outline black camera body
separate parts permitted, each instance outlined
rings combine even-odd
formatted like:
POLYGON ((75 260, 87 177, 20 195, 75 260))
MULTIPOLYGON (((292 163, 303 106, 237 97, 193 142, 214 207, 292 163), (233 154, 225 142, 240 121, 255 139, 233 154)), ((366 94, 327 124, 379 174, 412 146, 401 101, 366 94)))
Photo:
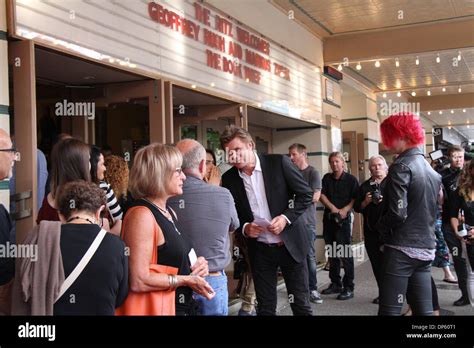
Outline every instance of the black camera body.
POLYGON ((377 204, 378 204, 382 197, 382 193, 381 191, 380 184, 376 182, 372 182, 370 183, 372 199, 372 203, 377 204))

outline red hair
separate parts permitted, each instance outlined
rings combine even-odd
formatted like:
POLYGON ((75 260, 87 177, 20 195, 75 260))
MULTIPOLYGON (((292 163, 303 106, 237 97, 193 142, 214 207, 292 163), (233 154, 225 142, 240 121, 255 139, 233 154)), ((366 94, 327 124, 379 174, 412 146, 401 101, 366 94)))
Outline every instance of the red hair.
POLYGON ((407 112, 402 112, 391 116, 382 122, 380 127, 382 140, 386 147, 391 147, 396 139, 405 139, 410 146, 417 146, 423 144, 425 139, 424 131, 421 124, 419 117, 407 112))

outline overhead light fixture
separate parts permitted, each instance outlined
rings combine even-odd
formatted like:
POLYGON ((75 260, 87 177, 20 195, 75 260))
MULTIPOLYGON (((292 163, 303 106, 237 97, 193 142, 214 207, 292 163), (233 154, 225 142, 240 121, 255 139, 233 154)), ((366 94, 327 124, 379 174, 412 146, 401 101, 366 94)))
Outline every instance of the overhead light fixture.
POLYGON ((416 65, 419 65, 420 62, 418 57, 417 55, 415 62, 416 65))
POLYGON ((321 72, 320 71, 319 67, 315 67, 315 72, 317 73, 321 72))
POLYGON ((357 63, 356 68, 357 70, 361 70, 362 68, 362 67, 359 61, 358 64, 357 63))
POLYGON ((401 91, 397 92, 397 97, 401 97, 401 92, 399 92, 401 91))
POLYGON ((428 97, 429 96, 431 96, 431 93, 429 89, 427 92, 428 97))
POLYGON ((442 89, 442 92, 446 92, 446 88, 444 86, 442 89))
POLYGON ((429 111, 426 113, 429 115, 431 115, 431 112, 429 111))
POLYGON ((458 53, 457 60, 460 61, 461 61, 462 57, 461 56, 461 51, 458 51, 458 53))
POLYGON ((436 62, 439 63, 440 63, 441 60, 440 59, 439 53, 438 53, 436 58, 436 62))
POLYGON ((416 92, 414 91, 410 94, 414 97, 416 96, 416 92))
POLYGON ((461 87, 458 88, 458 93, 461 93, 462 91, 461 87))
POLYGON ((213 82, 209 85, 212 87, 216 86, 215 85, 215 83, 213 82))
POLYGON ((396 67, 399 67, 400 63, 399 65, 399 59, 397 58, 396 57, 395 62, 396 67))
POLYGON ((449 121, 448 124, 448 129, 451 129, 452 128, 451 121, 449 121))
POLYGON ((387 97, 387 94, 385 93, 383 93, 382 97, 385 98, 387 97))
POLYGON ((444 113, 440 110, 439 113, 441 115, 444 113))
POLYGON ((381 65, 379 60, 378 59, 375 63, 375 67, 379 68, 380 66, 381 65))
POLYGON ((197 87, 194 83, 192 86, 191 84, 191 88, 195 89, 197 87))
POLYGON ((466 113, 466 109, 463 109, 462 112, 465 113, 466 113))
POLYGON ((452 113, 450 114, 454 114, 454 110, 449 111, 452 113))
POLYGON ((342 69, 342 64, 339 64, 337 68, 338 71, 342 71, 343 67, 342 69))

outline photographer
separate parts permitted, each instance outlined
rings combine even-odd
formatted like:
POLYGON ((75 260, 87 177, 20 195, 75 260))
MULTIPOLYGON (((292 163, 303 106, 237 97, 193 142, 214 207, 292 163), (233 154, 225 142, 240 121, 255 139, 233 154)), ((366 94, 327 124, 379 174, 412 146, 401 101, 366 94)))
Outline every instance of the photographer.
MULTIPOLYGON (((387 176, 388 168, 386 161, 380 154, 369 158, 369 169, 372 176, 362 184, 359 189, 359 194, 354 207, 355 211, 363 214, 364 220, 364 243, 378 287, 380 290, 381 278, 381 268, 383 259, 383 255, 380 249, 383 244, 380 235, 375 226, 382 212, 382 195, 385 185, 384 179, 387 176)), ((379 296, 373 300, 374 305, 379 303, 379 296)))
POLYGON ((467 267, 466 260, 461 256, 462 245, 460 241, 457 237, 451 225, 450 216, 450 212, 452 209, 452 203, 451 201, 458 187, 458 180, 464 164, 464 150, 462 147, 455 145, 451 145, 448 149, 448 156, 450 160, 450 167, 441 172, 443 186, 446 191, 443 207, 442 220, 442 230, 444 238, 452 255, 455 269, 457 275, 459 288, 463 296, 454 302, 454 306, 464 306, 469 304, 467 288, 467 267))
POLYGON ((345 160, 340 152, 334 152, 329 155, 329 161, 332 172, 325 175, 322 180, 322 188, 320 200, 325 207, 323 222, 323 235, 326 245, 326 250, 330 263, 330 267, 329 276, 331 280, 330 286, 321 293, 325 295, 339 293, 337 300, 347 300, 354 297, 354 261, 351 253, 344 252, 344 255, 339 255, 337 250, 351 250, 351 226, 349 216, 352 210, 358 191, 358 181, 354 176, 348 173, 344 172, 345 160), (344 267, 344 277, 342 283, 340 275, 340 263, 342 260, 344 267))
MULTIPOLYGON (((459 187, 450 198, 450 202, 451 208, 450 212, 451 222, 451 226, 454 231, 457 231, 455 235, 461 247, 458 253, 467 258, 469 263, 466 267, 466 292, 469 284, 470 289, 471 300, 474 292, 473 288, 472 269, 474 265, 474 161, 471 161, 465 168, 462 173, 459 180, 459 187), (464 223, 459 221, 459 216, 462 211, 464 218, 464 223)), ((466 299, 469 305, 469 295, 466 299)))

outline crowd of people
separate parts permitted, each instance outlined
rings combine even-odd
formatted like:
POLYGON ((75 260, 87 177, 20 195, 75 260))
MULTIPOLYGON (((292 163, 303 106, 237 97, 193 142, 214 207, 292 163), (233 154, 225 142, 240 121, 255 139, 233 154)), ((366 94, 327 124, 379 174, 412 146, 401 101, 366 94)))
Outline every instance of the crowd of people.
MULTIPOLYGON (((431 266, 443 268, 446 282, 458 284, 462 296, 453 305, 468 305, 472 302, 474 251, 474 161, 464 164, 464 150, 456 145, 449 149, 450 166, 437 173, 419 150, 424 141, 424 133, 418 118, 410 114, 396 114, 381 123, 382 142, 396 157, 389 167, 384 157, 378 154, 369 159, 370 178, 362 183, 347 171, 345 160, 340 152, 330 153, 328 160, 331 171, 323 176, 308 161, 306 145, 296 143, 290 146, 287 155, 257 153, 251 134, 243 128, 228 125, 220 139, 230 169, 221 174, 213 150, 207 150, 196 140, 184 139, 173 146, 153 143, 138 150, 131 164, 121 157, 67 135, 61 136, 49 155, 50 170, 44 196, 37 218, 37 224, 22 243, 36 245, 39 252, 37 262, 24 258, 0 258, 0 313, 17 315, 208 315, 228 316, 229 287, 225 269, 235 259, 234 274, 240 276, 237 291, 242 300, 239 316, 276 315, 278 275, 284 279, 293 315, 313 315, 312 303, 322 304, 324 298, 334 294, 343 302, 355 297, 354 261, 351 245, 354 212, 362 214, 365 246, 379 291, 372 303, 379 304, 379 315, 400 315, 405 301, 410 305, 406 315, 439 315, 438 297, 431 266), (318 292, 315 243, 318 201, 324 206, 322 226, 331 284, 318 292), (450 253, 458 279, 450 272, 450 253)), ((10 177, 16 154, 8 134, 0 129, 0 177, 10 177)), ((12 224, 4 207, 0 205, 0 225, 1 245, 10 241, 12 224)))

